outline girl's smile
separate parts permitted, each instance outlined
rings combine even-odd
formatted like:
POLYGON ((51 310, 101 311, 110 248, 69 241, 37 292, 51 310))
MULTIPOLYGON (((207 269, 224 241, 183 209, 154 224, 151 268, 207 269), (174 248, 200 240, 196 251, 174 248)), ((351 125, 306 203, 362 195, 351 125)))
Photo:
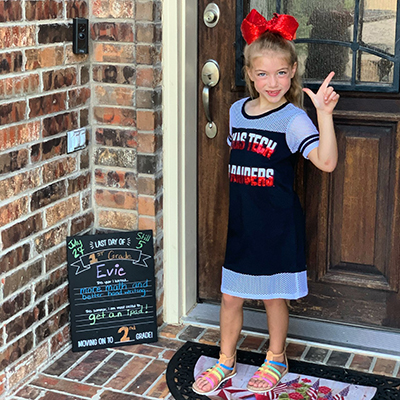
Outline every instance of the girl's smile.
POLYGON ((278 96, 280 92, 281 91, 268 91, 266 92, 270 95, 268 96, 274 97, 278 96))
POLYGON ((285 95, 290 88, 292 79, 295 73, 298 64, 292 66, 288 63, 287 58, 283 54, 274 52, 267 52, 252 59, 251 66, 247 71, 250 78, 253 82, 256 90, 260 95, 257 102, 261 112, 279 107, 281 105, 286 102, 285 95))

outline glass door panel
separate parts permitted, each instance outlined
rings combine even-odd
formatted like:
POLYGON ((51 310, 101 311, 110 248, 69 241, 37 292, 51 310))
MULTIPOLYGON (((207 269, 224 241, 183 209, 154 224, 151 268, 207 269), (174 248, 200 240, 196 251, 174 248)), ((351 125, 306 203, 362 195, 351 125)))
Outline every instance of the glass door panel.
POLYGON ((299 56, 300 69, 303 73, 304 85, 316 89, 330 71, 334 70, 336 74, 334 78, 335 86, 338 90, 384 92, 399 92, 400 37, 398 1, 394 0, 331 0, 327 1, 315 0, 237 0, 237 23, 236 70, 236 85, 243 86, 244 82, 241 75, 242 65, 242 54, 244 43, 240 33, 240 24, 249 11, 254 8, 268 19, 272 18, 274 12, 293 15, 300 22, 295 41, 299 56))

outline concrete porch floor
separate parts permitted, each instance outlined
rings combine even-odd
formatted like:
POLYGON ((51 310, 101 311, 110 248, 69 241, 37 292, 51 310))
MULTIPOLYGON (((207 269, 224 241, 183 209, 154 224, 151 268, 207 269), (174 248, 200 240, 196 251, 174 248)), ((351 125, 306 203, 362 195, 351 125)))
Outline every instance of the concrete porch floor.
MULTIPOLYGON (((50 361, 43 370, 32 377, 5 400, 78 400, 83 399, 106 400, 173 399, 166 384, 165 373, 169 361, 182 344, 189 340, 218 346, 219 338, 219 330, 205 326, 183 325, 163 325, 159 331, 159 339, 156 343, 127 346, 76 353, 69 350, 56 359, 50 361)), ((398 358, 373 353, 353 352, 348 349, 332 348, 312 343, 288 340, 287 354, 289 358, 303 361, 343 367, 360 371, 400 378, 400 362, 398 358)), ((241 335, 239 343, 240 349, 258 352, 265 352, 266 336, 246 332, 241 335)))

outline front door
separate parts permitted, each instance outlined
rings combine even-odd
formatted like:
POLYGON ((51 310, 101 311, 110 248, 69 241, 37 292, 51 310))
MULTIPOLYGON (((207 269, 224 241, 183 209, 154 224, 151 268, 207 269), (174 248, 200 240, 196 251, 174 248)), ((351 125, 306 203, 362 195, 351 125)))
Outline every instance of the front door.
MULTIPOLYGON (((214 0, 221 15, 217 23, 213 16, 215 6, 207 13, 208 0, 199 0, 198 172, 198 298, 200 302, 219 302, 221 270, 224 258, 228 210, 228 171, 229 149, 226 143, 229 107, 233 102, 246 95, 240 73, 242 40, 237 33, 237 26, 251 8, 255 8, 269 19, 275 11, 294 15, 300 23, 296 43, 306 84, 314 89, 332 68, 337 73, 332 83, 341 96, 334 118, 339 148, 339 163, 333 174, 321 173, 308 161, 300 160, 297 169, 297 180, 295 185, 306 214, 307 238, 307 259, 309 282, 309 296, 291 303, 291 314, 327 320, 377 327, 400 328, 400 254, 398 242, 400 230, 400 97, 398 93, 399 79, 398 0, 333 0, 327 3, 323 0, 262 0, 214 0), (200 76, 204 63, 210 59, 215 60, 220 67, 220 79, 216 86, 204 91, 204 84, 200 76), (214 138, 207 137, 205 130, 207 120, 202 101, 209 97, 209 118, 216 124, 218 131, 214 138)), ((310 104, 306 102, 306 109, 314 120, 315 116, 310 104)), ((250 302, 246 305, 256 309, 261 306, 258 302, 250 302)))

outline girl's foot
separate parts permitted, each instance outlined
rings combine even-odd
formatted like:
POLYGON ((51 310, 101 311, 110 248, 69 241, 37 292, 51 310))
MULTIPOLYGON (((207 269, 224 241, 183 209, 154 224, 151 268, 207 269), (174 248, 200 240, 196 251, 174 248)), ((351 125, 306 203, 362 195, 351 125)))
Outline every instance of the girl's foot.
POLYGON ((192 386, 192 390, 196 393, 201 395, 205 395, 209 394, 218 389, 221 384, 230 378, 236 375, 236 352, 233 356, 229 357, 222 353, 220 353, 220 357, 216 364, 211 368, 210 368, 197 377, 196 380, 192 386))
POLYGON ((288 374, 288 364, 286 355, 285 351, 279 354, 275 354, 268 350, 266 360, 261 367, 260 367, 249 381, 247 387, 249 391, 257 393, 264 393, 269 391, 276 387, 279 383, 284 375, 288 374))

